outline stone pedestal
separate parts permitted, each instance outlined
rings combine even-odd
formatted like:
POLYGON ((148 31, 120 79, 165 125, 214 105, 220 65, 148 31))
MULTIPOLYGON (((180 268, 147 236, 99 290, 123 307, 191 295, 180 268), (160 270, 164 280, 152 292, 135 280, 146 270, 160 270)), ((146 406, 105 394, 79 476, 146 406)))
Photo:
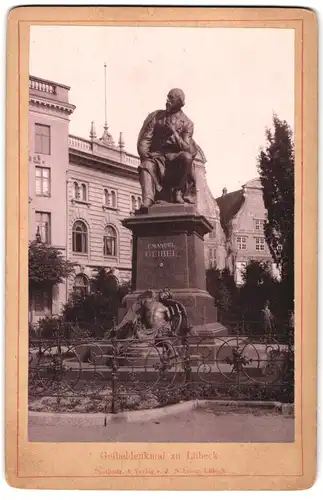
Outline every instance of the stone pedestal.
MULTIPOLYGON (((123 225, 133 232, 132 286, 133 292, 125 297, 125 308, 128 309, 142 292, 148 289, 158 291, 166 287, 170 289, 174 298, 182 302, 187 309, 189 324, 194 325, 205 325, 211 323, 217 323, 217 310, 214 304, 214 300, 206 290, 206 281, 204 247, 203 237, 213 229, 212 225, 205 217, 198 213, 195 206, 187 204, 156 204, 147 209, 147 213, 140 213, 123 221, 123 225)), ((220 334, 219 324, 216 330, 220 334)), ((222 326, 222 334, 225 334, 225 330, 222 326)))

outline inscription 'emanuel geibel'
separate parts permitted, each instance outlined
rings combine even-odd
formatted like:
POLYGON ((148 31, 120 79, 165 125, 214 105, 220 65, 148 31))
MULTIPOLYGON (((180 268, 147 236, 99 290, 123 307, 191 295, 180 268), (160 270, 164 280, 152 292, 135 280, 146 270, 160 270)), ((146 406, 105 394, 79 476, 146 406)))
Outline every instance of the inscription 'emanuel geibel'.
POLYGON ((145 252, 145 257, 152 257, 169 258, 174 257, 176 256, 175 251, 175 246, 173 242, 162 242, 160 243, 152 243, 147 245, 147 249, 145 252))

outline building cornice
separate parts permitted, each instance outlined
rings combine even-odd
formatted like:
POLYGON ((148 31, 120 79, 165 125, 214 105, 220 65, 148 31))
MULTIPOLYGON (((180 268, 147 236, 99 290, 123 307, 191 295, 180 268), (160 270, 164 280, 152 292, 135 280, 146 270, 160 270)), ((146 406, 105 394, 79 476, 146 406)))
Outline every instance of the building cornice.
POLYGON ((35 105, 38 106, 44 107, 50 110, 51 109, 62 111, 68 114, 68 115, 72 114, 75 109, 74 105, 68 103, 50 99, 42 97, 43 96, 30 95, 29 100, 30 103, 35 105))
POLYGON ((74 149, 70 147, 69 150, 69 161, 70 165, 75 164, 84 166, 88 168, 93 168, 101 170, 107 173, 116 174, 122 175, 138 182, 139 178, 138 169, 134 167, 129 166, 122 163, 109 158, 104 158, 96 155, 90 152, 82 151, 74 149))

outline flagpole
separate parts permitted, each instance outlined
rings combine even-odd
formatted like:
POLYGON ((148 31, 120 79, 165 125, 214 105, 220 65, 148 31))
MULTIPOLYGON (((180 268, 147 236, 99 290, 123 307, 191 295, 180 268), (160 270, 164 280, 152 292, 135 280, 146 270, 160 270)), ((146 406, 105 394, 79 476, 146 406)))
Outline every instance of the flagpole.
POLYGON ((105 98, 105 122, 104 129, 107 129, 107 87, 106 70, 107 66, 105 61, 104 66, 104 76, 105 98))

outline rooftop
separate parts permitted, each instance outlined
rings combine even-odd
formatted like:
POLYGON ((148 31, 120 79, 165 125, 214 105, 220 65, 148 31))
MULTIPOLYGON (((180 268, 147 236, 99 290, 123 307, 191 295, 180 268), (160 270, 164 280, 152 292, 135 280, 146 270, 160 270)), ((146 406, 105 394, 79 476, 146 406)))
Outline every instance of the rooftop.
POLYGON ((30 75, 29 78, 29 93, 31 101, 46 103, 50 105, 51 103, 55 105, 60 104, 67 105, 69 109, 69 112, 73 112, 76 107, 69 103, 69 93, 70 87, 56 82, 37 77, 30 75))

